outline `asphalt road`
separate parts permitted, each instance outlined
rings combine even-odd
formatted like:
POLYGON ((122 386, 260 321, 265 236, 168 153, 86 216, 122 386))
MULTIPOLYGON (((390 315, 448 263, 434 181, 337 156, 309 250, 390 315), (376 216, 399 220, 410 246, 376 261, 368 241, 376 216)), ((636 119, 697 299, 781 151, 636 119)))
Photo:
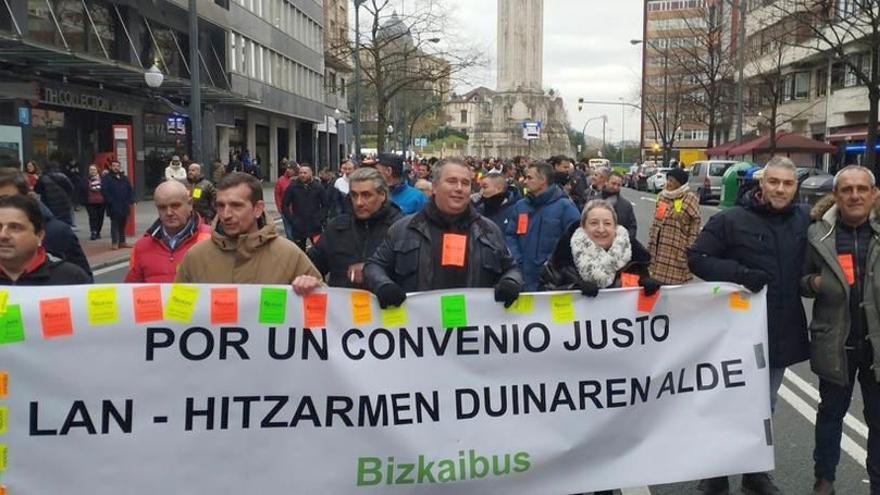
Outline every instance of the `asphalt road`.
MULTIPOLYGON (((788 369, 774 417, 774 430, 777 468, 772 474, 785 494, 809 494, 812 488, 813 478, 812 450, 814 445, 813 435, 816 410, 818 403, 818 381, 809 368, 808 362, 788 369)), ((842 455, 835 486, 838 494, 844 495, 869 493, 864 463, 866 452, 867 429, 862 418, 862 400, 857 386, 850 412, 845 422, 842 455)), ((655 201, 652 194, 626 189, 622 195, 633 203, 638 222, 640 240, 645 243, 653 216, 655 201)), ((696 482, 649 487, 650 493, 656 495, 688 494, 696 491, 696 482)), ((96 283, 121 283, 127 267, 122 265, 96 271, 96 283)), ((702 206, 701 211, 704 222, 720 210, 713 206, 702 206)), ((732 492, 738 491, 739 477, 732 479, 732 492)), ((645 488, 637 490, 627 490, 625 494, 647 493, 645 488)), ((809 302, 805 301, 807 305, 809 314, 809 302)))
MULTIPOLYGON (((771 474, 784 494, 811 494, 813 479, 812 451, 814 446, 814 427, 818 396, 818 380, 810 370, 808 363, 802 363, 787 370, 774 418, 774 438, 776 457, 776 470, 771 474)), ((843 443, 844 449, 838 469, 835 487, 838 494, 869 494, 864 462, 866 451, 867 428, 863 422, 861 397, 857 386, 849 416, 845 422, 843 443)), ((654 213, 655 195, 625 188, 622 195, 633 203, 638 223, 638 239, 644 243, 647 239, 654 213)), ((653 495, 666 495, 692 493, 696 491, 696 482, 649 487, 653 495)), ((700 207, 703 223, 720 210, 716 206, 706 205, 700 207)), ((731 479, 731 492, 739 492, 739 477, 731 479)), ((811 303, 805 300, 809 318, 811 303)))

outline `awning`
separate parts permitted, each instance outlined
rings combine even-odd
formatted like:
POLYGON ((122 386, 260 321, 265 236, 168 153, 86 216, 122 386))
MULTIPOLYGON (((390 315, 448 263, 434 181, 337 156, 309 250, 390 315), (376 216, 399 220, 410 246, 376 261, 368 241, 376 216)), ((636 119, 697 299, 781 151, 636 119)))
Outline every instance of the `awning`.
POLYGON ((729 142, 706 150, 706 156, 722 157, 727 156, 730 149, 738 145, 736 142, 729 142))
POLYGON ((838 142, 856 140, 863 140, 867 138, 867 125, 859 125, 855 126, 849 126, 840 128, 825 138, 830 142, 838 142))
MULTIPOLYGON (((776 145, 773 151, 781 152, 822 153, 831 153, 837 151, 837 147, 833 145, 806 137, 798 134, 783 132, 776 133, 776 145)), ((726 154, 733 156, 748 155, 755 152, 770 151, 770 136, 766 135, 746 142, 741 145, 731 148, 726 154)))
MULTIPOLYGON (((110 60, 85 53, 75 52, 12 35, 0 33, 0 63, 8 65, 13 71, 19 68, 28 72, 38 71, 101 84, 108 88, 115 87, 146 96, 151 92, 167 98, 189 100, 190 90, 190 80, 170 75, 165 75, 162 87, 154 89, 148 88, 144 80, 144 69, 124 62, 110 60)), ((225 89, 202 84, 202 102, 207 103, 246 104, 257 104, 261 101, 225 89)))

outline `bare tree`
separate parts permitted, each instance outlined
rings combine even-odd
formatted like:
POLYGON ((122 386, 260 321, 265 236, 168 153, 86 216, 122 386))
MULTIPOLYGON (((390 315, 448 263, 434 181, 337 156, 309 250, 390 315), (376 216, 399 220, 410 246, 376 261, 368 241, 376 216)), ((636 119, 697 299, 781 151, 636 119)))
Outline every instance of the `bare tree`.
MULTIPOLYGON (((779 12, 795 22, 799 36, 794 41, 797 46, 805 47, 819 53, 830 53, 836 61, 836 70, 840 79, 851 78, 859 85, 866 86, 868 95, 868 125, 866 138, 865 165, 879 171, 876 146, 877 142, 878 114, 880 107, 880 2, 875 0, 782 0, 773 5, 779 12)), ((833 88, 828 87, 829 97, 833 88)))
POLYGON ((682 38, 687 41, 669 52, 671 71, 682 74, 695 88, 685 96, 693 110, 692 115, 695 120, 707 126, 708 130, 707 148, 715 146, 715 138, 716 132, 730 114, 729 90, 732 84, 734 68, 731 46, 724 36, 730 17, 724 2, 707 2, 696 9, 696 15, 686 16, 680 19, 684 26, 682 38))
MULTIPOLYGON (((360 53, 365 96, 364 103, 372 107, 376 120, 377 149, 385 149, 386 125, 393 121, 392 110, 399 116, 412 113, 406 106, 413 104, 423 106, 426 99, 422 98, 419 104, 415 95, 430 93, 443 97, 454 79, 463 76, 468 70, 485 64, 484 53, 455 37, 449 9, 443 0, 418 0, 407 3, 407 13, 397 14, 391 0, 366 0, 362 7, 366 12, 367 33, 361 38, 360 53)), ((343 51, 352 56, 355 52, 354 42, 350 41, 343 51)))
POLYGON ((654 77, 645 78, 644 86, 644 94, 641 99, 643 113, 650 123, 659 142, 664 152, 664 164, 669 164, 671 151, 677 139, 678 132, 687 118, 692 112, 686 93, 691 89, 685 83, 685 76, 678 72, 674 72, 668 64, 668 55, 664 54, 664 73, 660 78, 654 77))

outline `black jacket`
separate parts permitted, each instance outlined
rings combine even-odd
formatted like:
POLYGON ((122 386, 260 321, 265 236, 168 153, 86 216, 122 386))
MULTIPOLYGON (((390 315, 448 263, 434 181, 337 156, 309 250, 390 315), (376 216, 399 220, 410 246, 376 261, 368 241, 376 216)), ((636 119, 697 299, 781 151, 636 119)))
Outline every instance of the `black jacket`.
MULTIPOLYGON (((540 290, 546 291, 555 290, 569 290, 576 289, 577 283, 581 278, 574 261, 571 246, 571 239, 576 230, 581 227, 579 222, 571 225, 559 240, 553 253, 542 268, 540 279, 540 290)), ((621 273, 637 275, 640 279, 649 277, 650 253, 637 239, 630 237, 632 256, 630 262, 618 272, 614 282, 610 288, 616 288, 621 287, 621 273)))
POLYGON ((326 192, 320 181, 314 180, 307 184, 295 179, 288 186, 285 191, 282 202, 282 212, 293 226, 295 239, 301 239, 321 233, 322 228, 326 213, 326 192))
POLYGON ((48 171, 40 176, 34 187, 34 192, 40 195, 41 200, 55 216, 65 217, 71 214, 72 202, 73 186, 68 178, 63 173, 48 171))
POLYGON ((134 200, 132 187, 127 176, 123 174, 115 174, 111 172, 102 178, 102 192, 108 217, 112 219, 121 218, 125 218, 129 215, 130 207, 134 200))
POLYGON ((74 264, 80 267, 88 276, 91 283, 92 273, 88 260, 81 247, 79 240, 68 224, 56 218, 44 204, 40 202, 41 211, 44 218, 44 235, 43 245, 48 253, 60 259, 74 264))
POLYGON ((364 263, 375 251, 385 238, 389 228, 403 216, 399 208, 388 200, 387 204, 366 220, 361 220, 349 213, 340 215, 331 220, 317 244, 308 250, 308 255, 312 262, 323 275, 329 275, 328 284, 332 287, 363 288, 351 282, 348 273, 349 266, 359 263, 364 263))
MULTIPOLYGON (((396 283, 407 292, 431 290, 435 270, 441 261, 433 257, 431 228, 425 210, 399 220, 391 227, 385 239, 376 251, 367 261, 364 274, 366 285, 375 293, 385 284, 396 283)), ((508 278, 522 286, 522 276, 505 242, 505 237, 497 226, 490 220, 476 213, 477 219, 471 223, 467 235, 466 264, 467 278, 466 288, 487 288, 495 286, 501 279, 508 278)))
POLYGON ((707 281, 722 281, 742 284, 745 270, 761 270, 770 276, 767 296, 770 367, 783 367, 806 360, 809 356, 806 318, 799 290, 799 283, 807 242, 807 232, 810 222, 808 208, 793 204, 779 213, 762 204, 757 189, 742 196, 735 207, 720 212, 711 218, 688 253, 688 265, 693 274, 707 281))
POLYGON ((38 266, 24 273, 15 281, 10 280, 2 270, 0 270, 0 285, 5 286, 13 285, 24 286, 74 285, 87 284, 92 284, 91 277, 80 268, 74 264, 53 258, 44 254, 42 261, 38 266))
POLYGON ((637 221, 632 204, 625 198, 618 193, 613 195, 603 191, 602 195, 604 199, 612 204, 616 214, 618 224, 627 229, 631 239, 637 239, 637 221))

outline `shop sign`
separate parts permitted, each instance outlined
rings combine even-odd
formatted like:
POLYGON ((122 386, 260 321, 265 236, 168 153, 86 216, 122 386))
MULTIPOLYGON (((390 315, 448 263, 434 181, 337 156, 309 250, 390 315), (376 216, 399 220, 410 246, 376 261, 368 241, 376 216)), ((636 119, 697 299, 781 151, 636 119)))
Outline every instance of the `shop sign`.
POLYGON ((54 105, 98 111, 112 113, 133 113, 130 105, 123 101, 106 96, 80 92, 73 90, 42 87, 41 102, 54 105))
POLYGON ((30 109, 27 107, 18 107, 18 116, 19 124, 25 126, 30 126, 30 109))

